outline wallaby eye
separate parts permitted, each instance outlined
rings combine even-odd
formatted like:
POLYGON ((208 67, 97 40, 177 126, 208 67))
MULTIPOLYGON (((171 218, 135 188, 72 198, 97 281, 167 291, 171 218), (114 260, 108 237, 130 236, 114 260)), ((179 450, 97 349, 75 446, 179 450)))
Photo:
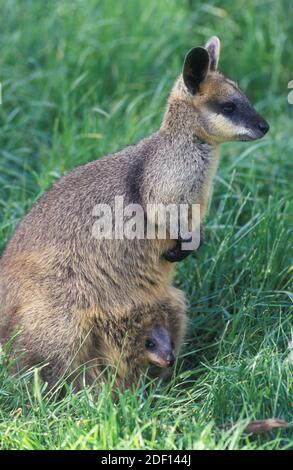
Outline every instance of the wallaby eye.
POLYGON ((225 114, 229 114, 233 113, 236 109, 236 105, 232 102, 227 102, 222 104, 222 110, 225 114))
POLYGON ((156 346, 154 341, 147 339, 145 343, 145 347, 149 350, 151 350, 155 349, 155 345, 156 346))

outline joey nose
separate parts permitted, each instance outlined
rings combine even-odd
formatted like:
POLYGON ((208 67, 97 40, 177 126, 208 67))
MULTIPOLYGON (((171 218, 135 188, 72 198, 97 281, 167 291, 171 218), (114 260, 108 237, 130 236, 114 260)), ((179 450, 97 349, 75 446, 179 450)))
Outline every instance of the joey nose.
POLYGON ((167 363, 168 367, 172 367, 174 365, 175 359, 175 358, 173 354, 169 354, 167 357, 167 363))
POLYGON ((268 132, 269 128, 269 124, 265 121, 261 121, 258 123, 258 127, 261 132, 265 135, 268 132))

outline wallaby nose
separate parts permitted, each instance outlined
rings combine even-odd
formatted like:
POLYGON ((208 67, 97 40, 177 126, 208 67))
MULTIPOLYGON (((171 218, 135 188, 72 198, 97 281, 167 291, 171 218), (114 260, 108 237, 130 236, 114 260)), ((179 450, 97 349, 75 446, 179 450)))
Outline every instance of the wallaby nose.
POLYGON ((173 354, 169 354, 167 357, 167 361, 168 367, 172 367, 174 365, 175 359, 174 355, 173 354))
POLYGON ((268 132, 269 128, 269 124, 265 121, 261 121, 258 123, 258 127, 260 131, 264 134, 266 134, 268 132))

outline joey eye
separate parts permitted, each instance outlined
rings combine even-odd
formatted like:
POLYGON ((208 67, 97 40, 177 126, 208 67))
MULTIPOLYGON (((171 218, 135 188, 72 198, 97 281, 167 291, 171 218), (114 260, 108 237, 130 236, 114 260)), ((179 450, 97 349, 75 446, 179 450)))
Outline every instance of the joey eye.
POLYGON ((222 107, 222 111, 226 114, 230 114, 234 112, 236 109, 236 105, 232 102, 225 102, 227 103, 223 103, 221 107, 222 107))
POLYGON ((148 339, 147 341, 146 339, 145 346, 148 350, 152 350, 155 349, 156 346, 154 341, 148 339))

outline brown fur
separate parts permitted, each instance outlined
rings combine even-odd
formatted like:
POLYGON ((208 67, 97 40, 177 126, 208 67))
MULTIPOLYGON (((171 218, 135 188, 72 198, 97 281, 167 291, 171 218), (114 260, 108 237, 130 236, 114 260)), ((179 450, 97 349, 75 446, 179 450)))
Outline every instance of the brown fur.
MULTIPOLYGON (((49 362, 44 376, 51 384, 65 372, 90 361, 97 361, 97 367, 92 369, 91 380, 99 373, 99 363, 118 366, 119 381, 131 383, 136 380, 145 365, 141 348, 145 331, 160 318, 162 322, 169 326, 175 336, 178 350, 185 331, 185 309, 182 294, 172 286, 174 265, 165 260, 163 254, 174 245, 174 240, 97 240, 91 235, 94 222, 93 209, 96 204, 105 203, 114 206, 114 196, 124 196, 125 204, 134 203, 141 204, 145 211, 148 203, 201 204, 201 220, 204 219, 211 191, 212 180, 219 161, 218 142, 239 138, 239 126, 208 110, 210 102, 233 96, 244 99, 239 89, 215 70, 219 51, 219 45, 214 38, 207 44, 210 60, 210 67, 194 95, 188 90, 183 73, 176 82, 170 96, 161 128, 135 145, 128 147, 113 155, 102 158, 75 169, 60 180, 37 202, 16 230, 0 262, 0 322, 2 341, 7 341, 16 330, 15 347, 26 350, 23 360, 24 365, 32 365, 42 361, 49 362)), ((152 220, 152 213, 147 216, 152 220)))

